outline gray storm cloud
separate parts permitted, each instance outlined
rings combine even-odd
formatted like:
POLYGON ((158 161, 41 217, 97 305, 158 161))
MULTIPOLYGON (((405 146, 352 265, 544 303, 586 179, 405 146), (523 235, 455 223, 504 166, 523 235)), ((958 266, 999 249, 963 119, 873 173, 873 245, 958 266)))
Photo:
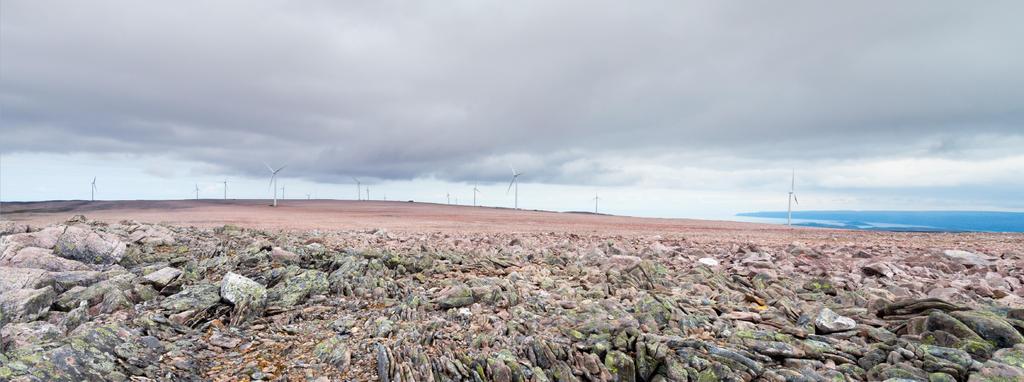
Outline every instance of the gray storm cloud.
POLYGON ((210 164, 220 171, 253 174, 264 172, 261 162, 290 163, 293 175, 324 182, 345 182, 352 175, 390 180, 430 176, 451 180, 504 180, 512 163, 531 173, 534 181, 557 183, 629 183, 641 181, 607 158, 665 158, 664 166, 676 165, 684 153, 689 163, 715 167, 738 161, 851 160, 913 155, 948 157, 1013 155, 1024 131, 1024 49, 1020 49, 1021 2, 835 2, 739 3, 674 1, 633 3, 591 1, 319 2, 262 2, 4 1, 0 10, 0 64, 1 150, 8 152, 88 152, 156 154, 210 164))

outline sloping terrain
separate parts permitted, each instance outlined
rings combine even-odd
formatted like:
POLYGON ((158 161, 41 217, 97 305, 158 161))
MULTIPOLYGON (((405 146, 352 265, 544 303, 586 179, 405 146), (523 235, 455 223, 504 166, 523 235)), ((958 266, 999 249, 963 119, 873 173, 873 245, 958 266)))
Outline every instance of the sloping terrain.
POLYGON ((706 381, 723 380, 834 381, 838 380, 1003 381, 1024 379, 1024 236, 971 234, 887 234, 816 230, 695 230, 670 233, 500 232, 496 231, 264 230, 227 225, 194 228, 133 222, 105 223, 78 217, 46 228, 6 224, 0 242, 0 298, 2 334, 0 380, 157 380, 606 381, 706 381))

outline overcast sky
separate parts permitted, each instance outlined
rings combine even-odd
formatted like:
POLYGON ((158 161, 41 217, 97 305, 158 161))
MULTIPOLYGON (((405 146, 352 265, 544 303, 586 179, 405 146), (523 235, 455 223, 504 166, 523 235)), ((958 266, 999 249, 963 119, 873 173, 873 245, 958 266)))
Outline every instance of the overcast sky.
POLYGON ((0 150, 3 154, 2 200, 88 199, 88 182, 97 175, 104 199, 185 198, 199 182, 205 198, 221 195, 219 180, 230 178, 234 197, 267 197, 264 162, 287 166, 282 184, 291 184, 296 196, 354 198, 353 175, 394 199, 444 201, 449 193, 468 203, 473 183, 479 182, 489 205, 511 205, 506 189, 511 165, 522 171, 521 206, 562 210, 589 209, 595 192, 604 195, 607 212, 651 216, 721 217, 744 211, 784 209, 791 168, 795 168, 802 209, 975 209, 1024 210, 1024 25, 1024 2, 868 1, 846 2, 596 1, 186 1, 160 2, 3 0, 0 7, 0 150))

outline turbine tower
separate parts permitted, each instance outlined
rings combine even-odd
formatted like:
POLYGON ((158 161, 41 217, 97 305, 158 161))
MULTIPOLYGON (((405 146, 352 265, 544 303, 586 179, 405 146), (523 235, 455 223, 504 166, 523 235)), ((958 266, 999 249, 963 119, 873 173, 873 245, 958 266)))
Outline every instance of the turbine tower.
POLYGON ((282 185, 281 190, 281 199, 284 200, 285 198, 285 185, 282 185))
POLYGON ((787 225, 791 227, 792 213, 792 206, 794 202, 799 205, 795 191, 795 169, 793 169, 791 180, 791 189, 789 192, 789 199, 787 213, 787 225))
POLYGON ((306 195, 307 196, 307 200, 311 200, 311 196, 308 192, 306 195))
POLYGON ((95 176, 91 183, 91 201, 95 201, 95 193, 97 190, 96 182, 96 178, 95 176))
POLYGON ((516 171, 514 167, 511 167, 513 174, 508 188, 506 193, 508 194, 514 187, 515 194, 514 201, 514 208, 518 210, 518 179, 523 173, 516 171))
POLYGON ((366 193, 366 200, 369 201, 370 199, 370 189, 368 185, 365 189, 366 193))
POLYGON ((198 202, 199 198, 199 188, 198 184, 195 184, 195 188, 194 190, 196 195, 196 199, 198 202))
POLYGON ((360 179, 353 177, 351 178, 356 182, 357 186, 357 200, 362 200, 362 196, 361 195, 362 191, 360 179))
POLYGON ((224 200, 227 200, 228 182, 229 181, 225 178, 223 182, 224 190, 224 200))
POLYGON ((451 203, 451 198, 450 193, 446 192, 446 204, 450 205, 451 203))
POLYGON ((593 199, 595 203, 594 208, 594 213, 597 214, 598 212, 598 201, 600 200, 599 196, 595 193, 595 197, 593 199))
POLYGON ((480 191, 477 187, 477 184, 474 184, 473 191, 473 205, 474 207, 477 206, 477 193, 481 192, 480 191))
POLYGON ((268 186, 273 188, 273 207, 277 207, 277 188, 276 184, 277 178, 278 173, 287 166, 282 166, 276 169, 276 170, 271 167, 265 163, 265 165, 271 174, 270 182, 268 186))

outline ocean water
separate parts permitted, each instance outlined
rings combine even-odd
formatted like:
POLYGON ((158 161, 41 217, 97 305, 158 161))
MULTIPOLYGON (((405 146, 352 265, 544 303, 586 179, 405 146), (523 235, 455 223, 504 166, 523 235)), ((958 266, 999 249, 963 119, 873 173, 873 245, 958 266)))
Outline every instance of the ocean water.
MULTIPOLYGON (((1024 212, 972 211, 793 211, 793 224, 801 226, 890 231, 943 232, 1024 232, 1024 212)), ((771 212, 751 212, 737 214, 737 220, 755 222, 781 224, 786 223, 786 211, 773 211, 771 212)))

